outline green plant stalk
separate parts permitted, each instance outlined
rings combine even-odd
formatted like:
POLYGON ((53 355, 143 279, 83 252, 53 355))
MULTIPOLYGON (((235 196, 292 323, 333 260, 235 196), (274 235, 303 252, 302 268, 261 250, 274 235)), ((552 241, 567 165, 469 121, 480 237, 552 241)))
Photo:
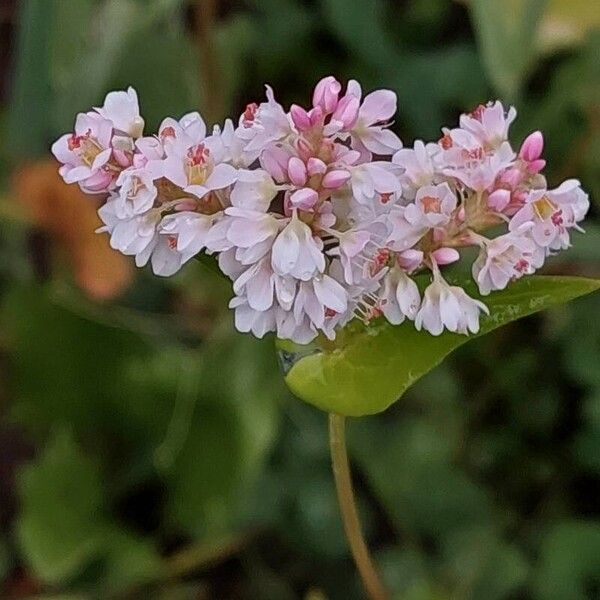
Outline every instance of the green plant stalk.
POLYGON ((333 413, 329 414, 329 426, 330 448, 334 476, 339 505, 346 535, 354 561, 358 570, 368 597, 372 600, 389 600, 389 595, 385 589, 377 572, 367 547, 363 534, 358 514, 351 478, 345 439, 345 416, 333 413))

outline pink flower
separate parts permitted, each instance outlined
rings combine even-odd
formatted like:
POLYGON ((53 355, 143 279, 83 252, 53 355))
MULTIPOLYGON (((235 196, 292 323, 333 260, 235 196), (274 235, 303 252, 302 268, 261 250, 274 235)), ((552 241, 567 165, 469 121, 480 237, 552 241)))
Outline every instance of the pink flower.
POLYGON ((402 322, 407 318, 414 320, 417 314, 421 301, 419 290, 416 284, 404 271, 397 267, 393 267, 385 276, 383 286, 379 296, 380 301, 379 304, 384 315, 391 324, 398 324, 402 322))
POLYGON ((298 218, 297 210, 294 210, 290 221, 278 236, 273 245, 272 252, 272 265, 274 272, 280 275, 289 275, 298 279, 306 281, 325 271, 325 258, 322 250, 323 246, 321 240, 315 237, 309 227, 298 218))
MULTIPOLYGON (((389 155, 402 148, 402 143, 396 134, 387 129, 388 122, 396 112, 396 94, 390 90, 383 89, 372 92, 365 97, 360 106, 356 120, 350 130, 353 148, 362 151, 366 151, 381 155, 389 155)), ((348 84, 347 95, 353 96, 360 100, 362 95, 362 91, 358 82, 351 80, 348 84)), ((349 124, 355 119, 349 119, 349 124)))
POLYGON ((438 336, 446 329, 452 332, 466 334, 479 332, 479 317, 481 312, 489 314, 487 307, 481 302, 470 297, 462 288, 455 286, 450 286, 439 273, 436 267, 434 267, 434 280, 425 290, 421 306, 415 317, 415 326, 418 331, 425 329, 434 336, 438 336))
POLYGON ((371 204, 380 194, 391 194, 400 190, 401 186, 397 172, 397 167, 391 163, 380 161, 365 163, 349 168, 351 176, 350 182, 353 195, 357 202, 361 204, 371 204))
POLYGON ((434 156, 439 153, 440 149, 438 145, 431 143, 426 145, 420 140, 416 140, 413 148, 404 148, 395 153, 392 159, 393 163, 398 165, 404 170, 400 178, 405 196, 410 199, 414 198, 417 189, 424 186, 439 182, 440 175, 434 163, 434 156))
POLYGON ((137 94, 134 88, 129 87, 127 91, 119 91, 111 92, 105 97, 104 106, 95 109, 103 118, 112 122, 114 129, 124 134, 133 138, 138 138, 142 136, 144 127, 144 121, 140 114, 137 94))
POLYGON ((584 218, 589 208, 589 197, 581 188, 578 180, 571 179, 564 182, 557 188, 553 190, 539 189, 530 192, 523 207, 514 215, 509 224, 510 231, 514 231, 520 228, 525 222, 532 222, 533 226, 530 230, 529 234, 538 246, 552 250, 564 249, 570 247, 570 239, 569 230, 573 228, 580 229, 576 224, 584 218))
POLYGON ((474 135, 486 150, 493 149, 498 149, 508 138, 508 131, 511 124, 516 117, 516 111, 513 106, 506 112, 501 102, 497 101, 486 105, 480 105, 471 113, 461 115, 460 120, 460 127, 465 130, 474 135))
POLYGON ((261 151, 270 143, 284 139, 293 133, 290 121, 282 106, 275 100, 272 88, 267 85, 266 90, 267 101, 257 105, 250 105, 240 118, 239 125, 237 132, 240 138, 246 141, 245 152, 261 151))
POLYGON ((490 240, 479 235, 478 239, 482 250, 473 265, 472 270, 473 277, 477 283, 481 294, 488 295, 491 291, 504 289, 510 281, 518 279, 527 274, 531 274, 543 264, 544 258, 543 252, 539 252, 534 241, 526 235, 533 225, 532 223, 524 223, 520 228, 490 240))
POLYGON ((319 81, 316 86, 313 95, 313 107, 321 109, 324 116, 331 113, 337 108, 339 94, 341 90, 341 84, 332 76, 327 76, 319 81))
POLYGON ((109 164, 112 153, 111 141, 113 130, 112 122, 93 112, 81 113, 77 116, 74 132, 63 136, 52 145, 52 153, 62 163, 59 172, 66 183, 79 183, 83 191, 90 193, 101 193, 113 188, 116 179, 121 169, 109 164))

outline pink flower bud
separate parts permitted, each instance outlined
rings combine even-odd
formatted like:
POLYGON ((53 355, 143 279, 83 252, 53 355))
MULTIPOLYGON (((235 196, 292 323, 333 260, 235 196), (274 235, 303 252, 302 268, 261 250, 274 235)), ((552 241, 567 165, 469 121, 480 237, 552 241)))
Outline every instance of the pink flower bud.
POLYGON ((307 176, 307 171, 306 166, 300 158, 296 157, 290 157, 288 164, 288 173, 290 181, 295 185, 299 186, 303 186, 306 182, 307 176))
POLYGON ((124 151, 119 149, 113 148, 112 156, 119 165, 124 168, 131 166, 132 162, 131 154, 130 156, 124 151))
POLYGON ((397 255, 397 261, 400 267, 410 273, 416 269, 422 264, 423 258, 423 252, 419 250, 413 249, 409 249, 402 252, 397 255))
POLYGON ((511 199, 513 203, 519 204, 523 205, 526 201, 528 196, 528 192, 521 190, 522 191, 517 191, 513 193, 511 199))
POLYGON ((333 112, 337 106, 339 94, 341 90, 341 84, 331 75, 320 80, 316 86, 313 95, 313 106, 315 107, 320 106, 324 114, 329 114, 333 112))
POLYGON ((341 98, 333 114, 332 119, 341 122, 345 129, 351 129, 356 123, 358 117, 360 102, 358 98, 351 94, 347 94, 341 98))
POLYGON ((539 130, 532 133, 524 140, 519 152, 519 157, 528 162, 533 162, 541 157, 544 145, 544 140, 543 135, 539 130))
POLYGON ((323 118, 323 112, 321 108, 319 107, 315 107, 308 112, 308 116, 310 121, 311 126, 313 126, 321 122, 323 118))
POLYGON ((459 252, 453 248, 444 247, 438 249, 434 251, 431 255, 434 259, 438 265, 445 265, 450 264, 459 260, 460 256, 459 252))
POLYGON ((504 184, 510 188, 514 189, 522 182, 524 175, 520 169, 516 168, 508 168, 500 177, 500 181, 504 184))
POLYGON ((312 145, 304 138, 300 137, 297 141, 296 146, 298 154, 303 161, 307 163, 309 159, 313 156, 314 152, 312 145))
POLYGON ((314 157, 310 157, 307 162, 307 170, 309 177, 317 174, 324 174, 327 169, 327 165, 320 159, 314 157))
POLYGON ((536 159, 535 161, 529 162, 527 166, 527 170, 531 173, 538 173, 542 171, 546 165, 546 161, 543 159, 536 159))
POLYGON ((327 173, 324 177, 322 181, 322 187, 329 189, 336 189, 342 186, 350 179, 351 175, 348 171, 343 170, 333 170, 327 173))
POLYGON ((289 159, 289 155, 282 149, 272 145, 263 151, 260 157, 261 166, 270 174, 277 183, 282 183, 287 181, 287 168, 289 159))
POLYGON ((504 189, 497 189, 489 195, 488 200, 488 207, 492 210, 496 212, 501 213, 506 207, 509 203, 511 198, 511 191, 504 189))
POLYGON ((316 191, 310 188, 303 188, 292 193, 290 197, 290 205, 293 207, 305 210, 310 210, 314 207, 318 200, 318 195, 316 191))
POLYGON ((299 106, 294 103, 290 108, 290 113, 292 120, 299 131, 305 131, 311 128, 311 121, 309 115, 306 110, 299 106))
POLYGON ((459 222, 464 222, 466 219, 466 213, 464 205, 461 205, 459 209, 457 215, 459 222))

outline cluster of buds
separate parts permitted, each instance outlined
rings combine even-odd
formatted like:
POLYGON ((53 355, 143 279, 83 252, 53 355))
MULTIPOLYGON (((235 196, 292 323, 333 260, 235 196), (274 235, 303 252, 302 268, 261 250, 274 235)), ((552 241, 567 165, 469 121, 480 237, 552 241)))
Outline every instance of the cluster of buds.
POLYGON ((444 330, 465 334, 477 332, 485 304, 445 281, 440 268, 461 259, 458 249, 469 246, 480 248, 471 272, 483 296, 541 267, 546 257, 570 245, 570 233, 584 217, 590 204, 578 181, 569 180, 550 190, 542 173, 543 134, 532 132, 515 153, 508 140, 508 130, 517 113, 495 101, 461 116, 458 128, 444 129, 438 142, 415 141, 413 148, 403 148, 400 139, 388 128, 396 110, 396 95, 390 90, 377 90, 363 97, 359 83, 349 80, 346 89, 331 75, 317 83, 310 108, 293 105, 286 112, 267 85, 265 102, 248 104, 236 125, 229 119, 209 133, 199 113, 164 119, 156 135, 145 137, 135 90, 108 93, 103 107, 76 117, 75 131, 60 138, 51 149, 62 165, 60 172, 67 183, 77 182, 85 192, 107 195, 99 213, 113 248, 134 257, 138 267, 150 261, 156 275, 170 276, 200 252, 217 255, 220 269, 232 280, 234 296, 230 303, 238 330, 261 337, 268 332, 305 344, 321 333, 333 340, 337 329, 356 317, 367 323, 380 316, 395 324, 407 320, 437 336, 444 330), (413 276, 429 270, 432 280, 422 295, 413 276), (505 229, 492 239, 483 233, 505 229))

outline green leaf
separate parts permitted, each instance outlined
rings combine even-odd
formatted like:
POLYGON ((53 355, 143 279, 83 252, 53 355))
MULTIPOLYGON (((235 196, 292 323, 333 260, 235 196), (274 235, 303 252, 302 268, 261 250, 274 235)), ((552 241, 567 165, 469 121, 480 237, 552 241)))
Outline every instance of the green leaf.
POLYGON ((518 97, 525 77, 535 56, 535 36, 538 24, 545 8, 546 0, 505 0, 501 2, 486 0, 472 0, 470 4, 479 45, 489 77, 497 90, 505 99, 513 101, 518 97))
POLYGON ((103 492, 95 465, 80 453, 70 434, 63 430, 58 433, 46 449, 40 461, 27 467, 21 474, 20 489, 23 506, 17 525, 17 536, 24 556, 37 575, 44 581, 50 583, 61 583, 77 574, 81 568, 100 553, 103 543, 102 510, 103 492))
MULTIPOLYGON (((285 379, 292 392, 301 399, 324 410, 350 416, 360 416, 381 412, 401 396, 403 392, 442 361, 450 352, 477 336, 464 336, 446 332, 436 338, 426 332, 417 332, 412 323, 393 326, 383 320, 368 327, 353 323, 341 333, 335 343, 323 350, 315 346, 291 348, 289 344, 281 344, 283 361, 292 365, 285 379)), ((484 299, 490 310, 490 316, 482 318, 479 336, 515 320, 597 290, 600 286, 600 281, 586 278, 535 276, 513 283, 508 289, 495 293, 484 299)), ((477 297, 473 283, 465 284, 467 292, 477 297)))
POLYGON ((46 144, 49 131, 48 116, 48 106, 51 100, 51 91, 49 78, 48 49, 50 34, 48 23, 52 15, 52 3, 46 0, 31 0, 19 4, 19 21, 14 83, 12 87, 12 96, 6 137, 12 141, 9 146, 11 157, 19 159, 25 158, 29 159, 44 154, 47 150, 46 144))
POLYGON ((593 597, 587 593, 600 583, 600 523, 596 522, 571 521, 558 524, 549 531, 542 543, 539 567, 535 580, 536 600, 585 600, 593 597))

